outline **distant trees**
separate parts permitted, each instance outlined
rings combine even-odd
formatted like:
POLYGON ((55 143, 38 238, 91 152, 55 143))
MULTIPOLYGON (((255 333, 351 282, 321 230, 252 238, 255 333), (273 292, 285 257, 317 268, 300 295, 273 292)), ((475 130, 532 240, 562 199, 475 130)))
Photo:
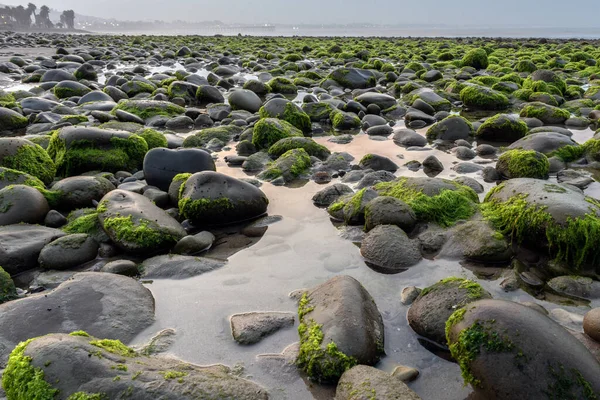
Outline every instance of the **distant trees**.
MULTIPOLYGON (((34 27, 46 29, 50 29, 54 28, 54 24, 50 18, 50 8, 45 5, 41 6, 37 14, 38 7, 33 3, 28 3, 26 8, 21 5, 14 7, 8 6, 0 7, 0 29, 3 26, 20 29, 28 29, 34 27), (32 23, 33 16, 33 25, 32 23)), ((56 24, 58 28, 75 29, 75 12, 72 10, 64 10, 60 16, 60 23, 56 24)))

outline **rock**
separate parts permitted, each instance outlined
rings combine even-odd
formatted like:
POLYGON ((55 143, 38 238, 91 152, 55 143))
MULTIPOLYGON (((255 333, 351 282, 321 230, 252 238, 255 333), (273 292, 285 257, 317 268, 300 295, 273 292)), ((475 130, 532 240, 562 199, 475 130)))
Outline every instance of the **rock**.
POLYGON ((50 209, 47 201, 41 193, 37 189, 23 185, 12 185, 0 190, 0 226, 23 223, 30 223, 35 224, 43 221, 50 209))
POLYGON ((403 289, 401 293, 401 303, 404 305, 408 305, 412 304, 417 297, 418 297, 422 290, 414 286, 409 286, 404 288, 403 289))
POLYGON ((417 242, 409 239, 404 231, 395 225, 379 225, 371 230, 365 237, 361 245, 361 253, 371 267, 380 272, 391 274, 401 272, 418 263, 421 259, 421 255, 417 242))
POLYGON ((596 299, 600 298, 600 282, 595 281, 590 278, 578 276, 560 276, 551 279, 546 283, 550 288, 559 294, 584 299, 596 299))
POLYGON ((98 171, 115 172, 123 170, 129 171, 140 168, 148 148, 146 141, 142 138, 124 131, 116 131, 97 128, 79 127, 66 127, 53 134, 48 149, 48 153, 56 163, 57 173, 62 176, 71 176, 80 174, 90 171, 98 171))
POLYGON ((260 110, 259 114, 261 118, 275 118, 286 122, 303 132, 311 132, 311 120, 308 114, 305 113, 299 106, 288 100, 283 98, 278 98, 276 97, 266 102, 264 106, 260 110))
POLYGON ((117 340, 95 338, 82 331, 77 331, 73 335, 57 334, 36 338, 17 348, 14 352, 5 375, 5 387, 9 398, 21 393, 25 399, 43 395, 49 398, 60 392, 62 398, 78 398, 103 396, 112 399, 130 397, 142 400, 176 398, 214 398, 218 397, 243 400, 268 400, 266 391, 254 383, 234 376, 229 368, 221 365, 202 367, 171 358, 158 356, 150 357, 138 353, 117 340), (39 372, 35 375, 13 375, 19 368, 39 372), (22 363, 17 360, 28 360, 22 363))
POLYGON ((433 155, 430 155, 423 160, 422 164, 424 168, 430 171, 435 172, 440 172, 444 170, 444 167, 442 163, 438 158, 433 155))
POLYGON ((410 129, 395 129, 393 139, 394 143, 400 146, 405 147, 412 147, 414 146, 423 147, 427 145, 427 139, 423 136, 416 132, 410 129))
POLYGON ((461 176, 456 178, 452 181, 454 181, 462 185, 469 187, 474 190, 477 194, 480 194, 484 192, 484 187, 476 180, 470 177, 465 176, 461 176))
POLYGON ((451 315, 458 309, 462 309, 468 304, 481 299, 490 299, 491 295, 477 283, 466 279, 454 277, 450 277, 442 280, 429 287, 422 290, 418 298, 414 301, 409 310, 407 316, 408 322, 411 328, 418 334, 441 345, 446 345, 446 337, 445 330, 446 322, 451 315))
POLYGON ((179 205, 180 214, 189 219, 204 224, 225 224, 253 219, 260 216, 267 211, 268 199, 261 190, 248 183, 216 172, 205 171, 193 174, 185 183, 181 193, 179 205))
POLYGON ((274 118, 264 118, 256 123, 253 129, 252 142, 257 150, 268 149, 278 141, 285 138, 295 136, 301 137, 303 136, 301 131, 289 123, 285 121, 274 118))
POLYGON ((115 189, 115 186, 106 178, 99 176, 78 176, 63 179, 52 185, 51 189, 60 193, 58 207, 63 210, 71 210, 81 208, 92 207, 94 201, 100 201, 106 194, 115 189))
POLYGON ((480 140, 484 140, 496 142, 512 142, 520 139, 524 137, 528 130, 528 126, 524 121, 513 115, 507 114, 498 114, 488 119, 480 125, 476 132, 475 137, 480 140))
POLYGON ((145 155, 143 165, 144 175, 146 180, 149 185, 155 186, 162 190, 167 191, 174 177, 179 174, 186 173, 194 173, 204 171, 216 171, 215 163, 209 153, 200 149, 177 149, 173 150, 165 148, 156 148, 151 150, 145 155))
POLYGON ((145 279, 184 279, 203 274, 214 270, 220 268, 225 265, 225 262, 208 258, 179 255, 160 255, 145 260, 141 265, 141 276, 145 279))
POLYGON ((586 334, 597 342, 600 342, 600 308, 594 308, 586 313, 583 320, 583 329, 586 334))
POLYGON ((413 104, 419 99, 431 106, 435 111, 451 111, 452 104, 448 100, 441 96, 430 88, 420 88, 410 92, 406 96, 410 101, 411 99, 413 104))
POLYGON ((574 146, 578 144, 566 136, 558 133, 550 132, 541 132, 539 133, 532 133, 517 141, 511 144, 507 149, 513 149, 534 150, 544 154, 549 154, 565 146, 574 146))
POLYGON ((464 223, 455 225, 448 234, 448 239, 442 248, 439 257, 453 259, 465 259, 478 262, 489 263, 509 261, 512 256, 512 250, 510 244, 502 234, 494 229, 487 221, 475 220, 471 220, 464 223))
POLYGON ((513 399, 516 392, 523 399, 538 399, 547 397, 549 393, 560 394, 561 397, 583 399, 594 393, 600 393, 600 365, 591 353, 579 341, 560 325, 541 313, 521 304, 500 300, 481 300, 454 314, 448 322, 447 335, 453 357, 459 362, 466 383, 470 383, 480 398, 513 399))
MULTIPOLYGON (((65 333, 80 329, 102 337, 108 337, 127 342, 133 340, 135 336, 154 322, 154 300, 150 291, 133 279, 117 275, 94 272, 83 272, 75 275, 52 291, 0 305, 0 359, 4 365, 9 353, 15 345, 30 338, 55 333, 65 333), (25 314, 30 318, 22 318, 25 314), (30 321, 35 320, 35 325, 30 321)), ((86 351, 85 357, 89 358, 86 351)))
POLYGON ((302 148, 311 156, 317 157, 321 160, 325 160, 329 157, 331 153, 326 147, 316 143, 313 139, 304 137, 290 137, 279 140, 268 149, 269 155, 274 158, 277 158, 284 154, 288 151, 293 149, 302 148))
POLYGON ((375 171, 387 171, 392 173, 397 171, 398 167, 393 161, 386 157, 375 154, 367 154, 360 160, 359 165, 364 169, 371 169, 375 171))
POLYGON ((361 104, 366 107, 372 104, 379 106, 383 110, 390 108, 396 105, 397 103, 395 98, 389 95, 380 93, 370 92, 366 92, 356 97, 355 100, 361 104))
POLYGON ((215 240, 215 236, 211 233, 207 231, 204 231, 194 235, 190 235, 186 236, 179 241, 173 249, 172 253, 176 254, 187 255, 192 255, 197 254, 210 249, 215 240))
POLYGON ((0 167, 17 170, 31 175, 39 179, 45 184, 49 184, 54 178, 56 170, 54 163, 45 150, 41 147, 26 139, 18 138, 0 138, 0 167))
POLYGON ((127 99, 125 100, 121 100, 112 111, 121 110, 135 115, 146 121, 154 117, 161 116, 167 117, 169 118, 181 115, 185 113, 185 109, 182 107, 168 101, 127 99))
POLYGON ((353 193, 352 189, 346 185, 337 183, 321 190, 314 195, 312 199, 313 203, 317 206, 322 207, 327 207, 337 201, 341 196, 353 193))
POLYGON ((481 110, 501 110, 506 109, 509 105, 508 98, 503 93, 484 86, 476 85, 468 85, 461 90, 460 94, 460 98, 463 103, 463 105, 470 109, 481 110))
POLYGON ((404 382, 410 382, 415 380, 419 375, 419 371, 414 368, 403 366, 396 366, 393 371, 391 375, 396 378, 404 382))
POLYGON ((140 353, 147 356, 150 356, 167 352, 173 344, 175 340, 176 330, 169 328, 161 331, 151 338, 151 340, 139 350, 140 353))
POLYGON ((70 269, 81 265, 96 258, 98 251, 98 245, 88 234, 73 234, 59 238, 48 244, 41 251, 38 259, 39 265, 43 268, 50 270, 61 270, 70 269))
POLYGON ((372 71, 362 69, 350 68, 338 68, 331 72, 328 78, 334 80, 338 84, 345 88, 356 89, 363 89, 373 87, 376 85, 376 78, 372 71))
POLYGON ((73 97, 80 97, 91 92, 90 88, 78 82, 74 81, 64 81, 58 83, 53 89, 54 94, 57 98, 62 99, 73 97))
POLYGON ((552 243, 549 255, 568 262, 571 268, 578 269, 586 264, 595 265, 596 254, 595 247, 596 239, 593 227, 599 222, 600 209, 593 200, 587 197, 578 189, 565 185, 548 183, 542 180, 527 178, 516 178, 504 182, 486 197, 486 201, 482 207, 484 216, 493 222, 496 229, 504 232, 514 241, 548 251, 548 242, 552 243))
POLYGON ((100 271, 103 272, 133 277, 139 275, 139 271, 135 262, 128 260, 117 260, 109 262, 102 267, 100 271))
POLYGON ((569 111, 540 102, 535 101, 526 104, 521 111, 520 116, 528 118, 536 118, 540 120, 545 124, 552 125, 563 124, 571 116, 569 111))
POLYGON ((380 225, 394 225, 399 227, 405 232, 411 232, 415 226, 417 219, 412 209, 407 204, 400 200, 389 196, 380 196, 367 203, 365 210, 365 229, 369 231, 380 225))
POLYGON ((257 343, 266 337, 278 331, 283 328, 293 326, 295 321, 295 314, 286 312, 250 312, 252 313, 235 314, 230 317, 232 335, 235 341, 243 345, 248 345, 257 343))
POLYGON ((228 98, 228 101, 231 106, 233 110, 244 110, 248 111, 252 113, 258 112, 261 106, 262 106, 262 102, 258 95, 252 91, 244 89, 239 89, 232 91, 228 98))
POLYGON ((281 180, 283 184, 287 184, 295 180, 308 173, 311 166, 311 158, 305 150, 301 148, 298 148, 289 150, 277 159, 275 162, 268 164, 266 170, 257 176, 260 179, 267 181, 281 180))
POLYGON ((344 220, 349 225, 362 225, 365 221, 365 209, 367 204, 372 200, 378 196, 377 192, 370 188, 362 189, 352 196, 348 196, 340 199, 329 207, 327 211, 333 217, 337 219, 344 220))
POLYGON ((356 188, 359 189, 370 187, 378 183, 383 182, 389 182, 395 180, 396 176, 391 172, 383 170, 371 172, 365 174, 356 185, 356 188))
POLYGON ((103 229, 117 246, 126 251, 140 253, 151 253, 170 248, 186 235, 185 231, 177 221, 164 211, 151 202, 148 198, 135 193, 122 190, 114 190, 103 197, 98 208, 98 219, 103 229))
POLYGON ((496 166, 496 170, 503 179, 523 178, 548 179, 550 165, 547 157, 543 154, 534 150, 526 150, 515 149, 504 152, 498 159, 496 166))
POLYGON ((28 124, 28 118, 19 113, 8 108, 0 107, 0 132, 4 131, 8 131, 26 128, 28 124))
POLYGON ((468 162, 461 162, 452 166, 452 170, 460 174, 475 173, 483 170, 484 168, 482 165, 474 163, 468 162))
POLYGON ((427 139, 431 141, 435 140, 452 141, 460 139, 467 139, 474 135, 474 129, 471 123, 465 118, 456 115, 452 115, 436 123, 429 128, 426 134, 427 139))
POLYGON ((38 264, 38 257, 44 246, 52 241, 65 235, 61 230, 32 225, 20 224, 0 227, 0 264, 9 274, 14 275, 29 269, 35 268, 38 264))
POLYGON ((336 391, 335 400, 373 399, 376 400, 420 400, 421 398, 405 384, 401 380, 390 375, 378 369, 363 365, 357 365, 344 373, 340 379, 336 391))
POLYGON ((337 381, 344 372, 357 364, 372 365, 378 362, 384 351, 384 330, 382 318, 373 299, 360 283, 351 277, 341 275, 331 279, 304 294, 300 302, 298 314, 300 325, 298 329, 300 336, 300 349, 297 365, 313 379, 323 382, 337 381))
POLYGON ((454 147, 453 151, 458 159, 463 160, 470 160, 476 157, 476 152, 470 148, 463 146, 459 146, 455 148, 454 147))
POLYGON ((339 110, 335 110, 331 113, 330 117, 334 129, 339 130, 351 130, 361 128, 360 120, 356 114, 350 112, 346 112, 339 110))

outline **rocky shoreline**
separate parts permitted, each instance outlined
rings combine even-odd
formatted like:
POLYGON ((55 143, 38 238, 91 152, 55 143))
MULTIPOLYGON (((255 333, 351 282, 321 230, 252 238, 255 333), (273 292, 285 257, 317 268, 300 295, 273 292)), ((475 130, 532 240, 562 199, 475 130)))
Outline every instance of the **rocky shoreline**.
POLYGON ((6 399, 218 398, 241 399, 387 399, 542 398, 597 399, 600 395, 600 295, 598 245, 600 241, 600 75, 598 41, 546 39, 442 39, 222 37, 124 37, 0 32, 0 108, 0 362, 6 399))

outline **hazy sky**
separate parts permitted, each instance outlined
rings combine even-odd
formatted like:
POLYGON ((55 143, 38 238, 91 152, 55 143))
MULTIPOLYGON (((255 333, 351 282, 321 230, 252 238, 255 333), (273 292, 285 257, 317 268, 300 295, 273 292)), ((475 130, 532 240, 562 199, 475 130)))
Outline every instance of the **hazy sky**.
MULTIPOLYGON (((358 23, 403 24, 443 24, 455 26, 474 25, 493 25, 577 27, 600 27, 598 13, 600 0, 465 0, 260 0, 253 1, 245 0, 44 0, 45 4, 54 9, 74 9, 76 13, 106 18, 115 18, 121 20, 150 20, 159 19, 167 21, 178 19, 191 21, 219 20, 229 23, 285 23, 289 24, 310 23, 358 23)), ((0 4, 25 5, 28 0, 0 0, 0 4)), ((39 0, 32 0, 39 8, 43 3, 39 0)))

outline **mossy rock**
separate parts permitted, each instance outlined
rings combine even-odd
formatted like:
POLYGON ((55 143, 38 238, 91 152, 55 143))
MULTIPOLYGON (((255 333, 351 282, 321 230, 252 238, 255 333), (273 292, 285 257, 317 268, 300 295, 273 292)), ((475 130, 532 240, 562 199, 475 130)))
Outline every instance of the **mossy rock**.
POLYGON ((564 93, 566 89, 566 83, 553 71, 543 69, 539 69, 534 71, 529 78, 525 80, 524 85, 523 83, 524 88, 528 88, 537 82, 545 82, 546 84, 554 86, 558 90, 560 94, 564 93))
POLYGON ((463 58, 461 62, 463 66, 467 66, 472 67, 476 69, 486 69, 489 64, 487 52, 483 49, 473 49, 466 53, 463 58))
POLYGON ((55 164, 47 152, 41 147, 28 140, 19 138, 0 138, 0 166, 24 172, 33 176, 39 179, 45 184, 51 183, 55 176, 56 170, 55 164))
POLYGON ((145 140, 148 146, 148 150, 156 148, 164 148, 168 147, 168 142, 164 134, 155 130, 150 128, 147 128, 137 132, 136 134, 141 137, 145 140))
POLYGON ((498 142, 512 142, 524 137, 529 129, 526 123, 517 117, 509 114, 498 114, 487 119, 484 123, 480 125, 475 134, 476 138, 489 141, 498 142))
POLYGON ((311 119, 300 107, 288 100, 279 98, 275 98, 268 101, 265 105, 260 108, 259 112, 260 118, 277 118, 288 122, 297 128, 304 132, 309 132, 312 130, 311 125, 311 119))
POLYGON ((269 148, 277 142, 282 139, 295 136, 299 137, 303 137, 302 132, 291 124, 285 121, 275 118, 263 118, 254 125, 253 131, 252 142, 258 150, 269 148))
POLYGON ((122 190, 113 190, 103 197, 98 207, 98 218, 101 225, 110 238, 117 246, 126 251, 136 253, 151 253, 168 249, 173 246, 182 238, 186 236, 186 232, 176 220, 157 206, 149 199, 139 194, 122 190))
POLYGON ((318 122, 329 119, 329 117, 334 108, 331 104, 324 102, 318 102, 314 103, 305 103, 302 105, 302 109, 309 117, 312 122, 318 122))
POLYGON ((17 297, 17 293, 15 285, 9 274, 0 266, 0 304, 14 299, 17 297))
POLYGON ((290 94, 296 94, 298 90, 297 86, 290 80, 286 78, 282 77, 275 77, 268 82, 268 85, 273 93, 290 94))
POLYGON ((468 304, 478 300, 492 298, 491 294, 484 289, 480 284, 471 280, 457 277, 450 277, 441 280, 434 284, 422 290, 420 294, 412 304, 407 315, 408 322, 411 328, 418 334, 441 345, 446 345, 446 337, 445 332, 446 322, 451 315, 458 309, 464 308, 468 304))
POLYGON ((80 97, 92 91, 90 88, 78 82, 74 81, 62 81, 57 84, 53 89, 54 94, 57 98, 62 99, 73 97, 80 97))
POLYGON ((460 99, 466 107, 479 110, 502 110, 508 108, 509 104, 508 98, 502 93, 480 85, 469 85, 460 91, 460 99))
POLYGON ((457 115, 451 115, 436 123, 429 128, 426 133, 427 140, 433 140, 454 141, 460 139, 464 139, 466 140, 473 136, 475 132, 471 123, 466 119, 457 115))
POLYGON ((351 68, 339 68, 334 70, 329 74, 328 78, 331 79, 344 88, 357 89, 363 89, 375 87, 377 80, 376 76, 372 71, 363 69, 351 68))
POLYGON ((542 121, 543 123, 551 125, 556 124, 563 124, 571 116, 569 111, 556 107, 540 102, 533 102, 525 105, 522 109, 520 115, 521 117, 536 118, 542 121))
POLYGON ((48 149, 48 153, 54 161, 59 175, 68 177, 90 171, 98 171, 115 172, 124 170, 129 171, 141 169, 144 157, 148 150, 148 145, 142 137, 121 131, 104 130, 97 128, 87 128, 67 127, 55 132, 52 136, 48 149))
POLYGON ((242 132, 243 128, 233 125, 225 125, 221 126, 203 129, 185 138, 183 142, 183 147, 189 148, 192 147, 205 147, 209 142, 215 138, 226 144, 230 142, 234 137, 242 132))
POLYGON ((141 93, 147 93, 151 94, 158 88, 154 84, 137 80, 133 80, 135 81, 130 81, 123 84, 120 88, 123 92, 127 94, 130 98, 135 96, 141 93))
POLYGON ((600 259, 596 250, 597 244, 600 239, 600 202, 567 185, 557 184, 530 178, 518 178, 506 181, 490 191, 481 207, 482 214, 502 233, 512 239, 514 243, 528 245, 547 252, 549 256, 565 262, 574 271, 584 268, 596 268, 600 263, 600 259))
POLYGON ((411 207, 419 221, 435 222, 444 227, 450 226, 460 220, 468 219, 475 214, 479 200, 477 194, 470 188, 453 181, 437 178, 426 178, 402 177, 394 181, 378 183, 373 187, 381 196, 391 196, 403 201, 411 207))
POLYGON ((294 148, 282 154, 275 162, 269 164, 266 169, 262 173, 258 175, 258 178, 263 180, 270 181, 274 180, 280 177, 283 178, 284 182, 288 183, 298 178, 302 175, 307 173, 311 165, 311 160, 309 154, 302 148, 294 148))
POLYGON ((522 399, 557 398, 595 400, 600 390, 600 366, 595 358, 585 346, 571 333, 556 322, 537 310, 518 303, 501 300, 481 300, 455 312, 448 320, 446 334, 452 356, 459 363, 465 383, 472 386, 477 397, 485 398, 512 399, 517 392, 522 399))
POLYGON ((28 118, 17 112, 8 108, 0 107, 0 131, 8 131, 26 128, 28 124, 28 118))
POLYGON ((357 115, 353 113, 341 111, 337 109, 331 112, 330 117, 334 129, 341 130, 350 130, 359 129, 361 126, 361 122, 357 115))
POLYGON ((118 110, 122 110, 135 115, 145 120, 156 116, 175 117, 185 113, 185 109, 182 107, 166 101, 150 100, 121 100, 112 111, 113 115, 118 110))
POLYGON ((503 179, 524 178, 547 179, 550 165, 547 157, 543 154, 533 150, 527 150, 516 149, 507 151, 500 156, 497 162, 496 169, 503 179))
POLYGON ((325 146, 319 144, 310 138, 300 137, 288 137, 290 138, 285 138, 278 141, 269 148, 268 152, 270 156, 277 158, 292 149, 301 148, 305 150, 308 154, 308 155, 316 157, 322 160, 326 160, 331 153, 325 146))
MULTIPOLYGON (((447 99, 441 96, 440 93, 433 90, 429 88, 417 88, 417 89, 410 91, 403 99, 406 103, 412 105, 418 98, 433 107, 435 111, 450 111, 452 107, 452 103, 447 99)), ((405 92, 404 88, 402 92, 405 92)))

